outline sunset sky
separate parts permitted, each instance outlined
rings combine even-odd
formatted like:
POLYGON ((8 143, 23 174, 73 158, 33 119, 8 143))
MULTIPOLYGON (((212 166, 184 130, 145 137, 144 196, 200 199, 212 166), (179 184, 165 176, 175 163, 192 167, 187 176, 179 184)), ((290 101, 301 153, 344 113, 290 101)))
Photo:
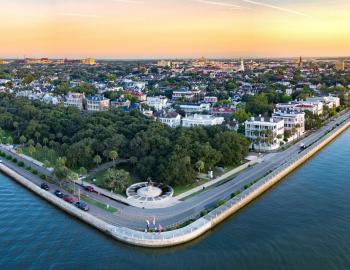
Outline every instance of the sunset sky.
POLYGON ((15 57, 64 57, 75 58, 82 57, 109 58, 155 58, 210 57, 262 57, 331 56, 350 56, 350 0, 344 0, 0 0, 1 9, 0 24, 0 58, 15 57))

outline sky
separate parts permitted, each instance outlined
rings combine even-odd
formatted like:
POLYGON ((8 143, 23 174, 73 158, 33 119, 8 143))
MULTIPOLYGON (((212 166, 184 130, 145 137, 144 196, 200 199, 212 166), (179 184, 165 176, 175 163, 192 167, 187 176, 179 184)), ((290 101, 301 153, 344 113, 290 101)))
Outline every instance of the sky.
POLYGON ((350 0, 344 0, 0 0, 0 58, 46 57, 55 58, 79 58, 86 57, 123 59, 138 58, 195 58, 203 56, 210 58, 263 57, 295 57, 350 56, 350 0))

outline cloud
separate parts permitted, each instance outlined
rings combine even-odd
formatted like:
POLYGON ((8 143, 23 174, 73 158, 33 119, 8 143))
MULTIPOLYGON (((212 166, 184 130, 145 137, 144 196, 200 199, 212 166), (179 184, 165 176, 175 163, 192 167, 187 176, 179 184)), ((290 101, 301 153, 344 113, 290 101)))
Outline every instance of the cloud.
POLYGON ((250 3, 251 4, 265 7, 278 10, 281 11, 296 15, 304 16, 308 16, 307 14, 291 9, 285 8, 278 6, 261 2, 249 0, 240 0, 246 3, 250 3))
POLYGON ((97 18, 101 17, 95 14, 90 14, 76 13, 72 13, 68 12, 70 13, 60 13, 59 15, 63 16, 74 17, 80 17, 93 18, 97 18))
POLYGON ((224 7, 228 7, 234 9, 241 9, 244 7, 230 3, 224 2, 213 1, 203 0, 193 0, 196 2, 209 5, 212 5, 224 7))

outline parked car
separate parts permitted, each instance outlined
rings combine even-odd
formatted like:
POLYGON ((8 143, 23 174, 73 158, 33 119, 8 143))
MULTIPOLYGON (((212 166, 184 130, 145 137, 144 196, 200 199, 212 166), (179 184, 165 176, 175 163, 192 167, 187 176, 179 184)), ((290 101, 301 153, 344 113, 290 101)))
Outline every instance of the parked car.
POLYGON ((42 183, 40 187, 45 190, 48 191, 49 189, 49 188, 48 184, 44 183, 42 183))
POLYGON ((73 203, 74 202, 74 198, 68 195, 64 195, 63 199, 67 202, 69 203, 73 203))
POLYGON ((89 206, 84 202, 83 201, 79 201, 74 203, 75 205, 75 206, 84 211, 88 211, 89 210, 89 206))
POLYGON ((94 188, 91 186, 84 186, 84 189, 89 192, 96 192, 94 188))
POLYGON ((56 190, 54 193, 57 197, 62 198, 64 197, 64 195, 60 190, 56 190))

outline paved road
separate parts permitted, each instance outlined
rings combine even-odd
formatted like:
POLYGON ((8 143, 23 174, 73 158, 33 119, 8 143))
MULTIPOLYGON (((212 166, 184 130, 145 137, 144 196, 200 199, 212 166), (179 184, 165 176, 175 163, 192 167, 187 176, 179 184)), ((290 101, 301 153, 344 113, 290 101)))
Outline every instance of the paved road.
MULTIPOLYGON (((300 155, 300 148, 298 143, 281 152, 271 154, 260 163, 244 171, 226 183, 212 187, 176 205, 167 208, 155 209, 143 209, 125 205, 101 195, 92 193, 88 193, 81 188, 81 193, 89 195, 93 198, 104 202, 118 209, 117 214, 112 214, 91 205, 91 213, 113 224, 124 226, 136 229, 144 229, 146 224, 145 219, 152 220, 154 216, 158 223, 162 224, 163 227, 178 224, 194 216, 198 215, 201 211, 210 207, 216 203, 220 199, 228 199, 231 193, 237 190, 242 190, 244 186, 263 176, 270 171, 280 166, 290 159, 300 155)), ((329 130, 338 123, 350 118, 350 112, 347 112, 308 136, 300 142, 308 146, 315 142, 324 135, 327 130, 329 130)), ((4 163, 38 185, 42 182, 39 178, 29 173, 5 160, 4 163)), ((59 188, 51 184, 52 190, 59 188)), ((28 161, 22 160, 27 164, 28 161)))

